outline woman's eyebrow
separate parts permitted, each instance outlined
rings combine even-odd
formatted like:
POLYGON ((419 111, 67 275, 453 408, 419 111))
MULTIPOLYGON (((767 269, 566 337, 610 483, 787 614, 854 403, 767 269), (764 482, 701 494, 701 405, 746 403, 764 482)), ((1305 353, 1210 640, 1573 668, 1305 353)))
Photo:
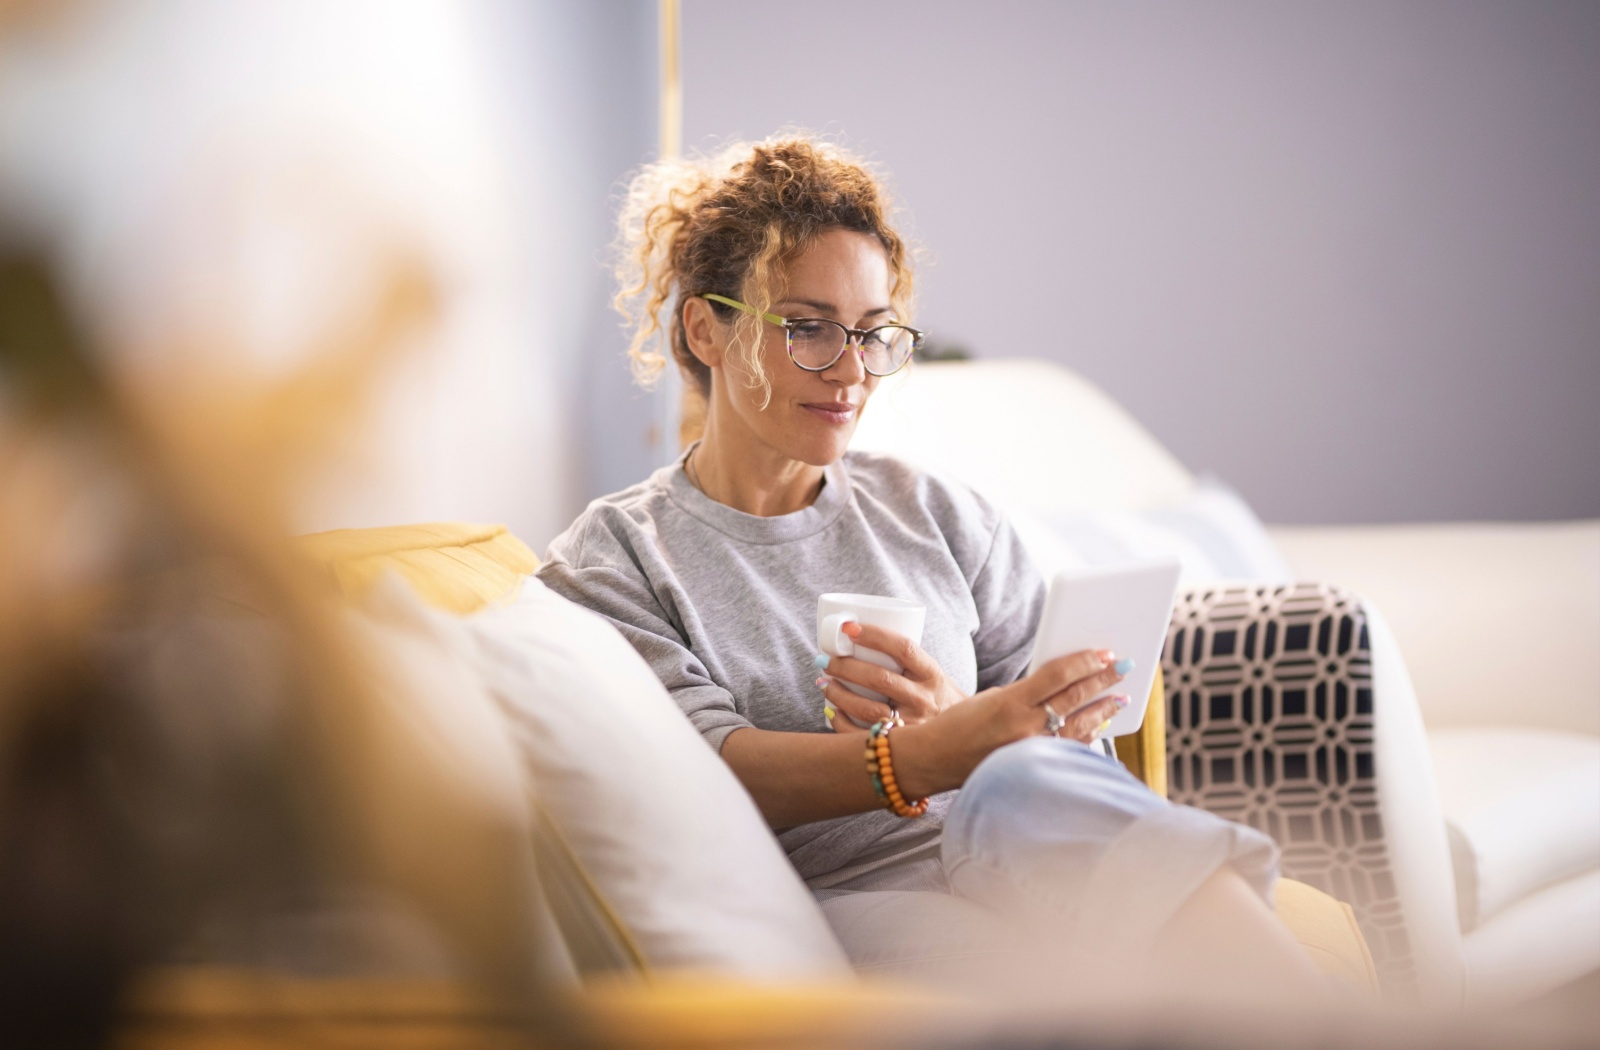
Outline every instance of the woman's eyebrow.
MULTIPOLYGON (((807 307, 815 310, 822 314, 830 315, 838 312, 833 304, 821 301, 799 298, 790 298, 782 300, 774 306, 789 305, 798 305, 807 307)), ((867 311, 861 316, 868 317, 892 312, 892 307, 884 306, 867 311)))

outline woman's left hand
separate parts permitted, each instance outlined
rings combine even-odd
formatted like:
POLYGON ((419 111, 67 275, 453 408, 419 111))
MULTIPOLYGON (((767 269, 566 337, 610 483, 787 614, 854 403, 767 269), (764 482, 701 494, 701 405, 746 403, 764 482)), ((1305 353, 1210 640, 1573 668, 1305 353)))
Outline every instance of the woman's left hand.
MULTIPOLYGON (((891 658, 903 668, 902 674, 854 657, 831 657, 825 671, 829 678, 822 689, 829 705, 869 725, 886 715, 883 705, 864 698, 846 688, 840 681, 846 681, 885 695, 907 725, 926 721, 952 705, 967 698, 945 674, 937 662, 909 638, 884 628, 847 622, 841 630, 859 646, 877 651, 891 658)), ((831 720, 836 732, 863 731, 847 718, 836 717, 831 720)))

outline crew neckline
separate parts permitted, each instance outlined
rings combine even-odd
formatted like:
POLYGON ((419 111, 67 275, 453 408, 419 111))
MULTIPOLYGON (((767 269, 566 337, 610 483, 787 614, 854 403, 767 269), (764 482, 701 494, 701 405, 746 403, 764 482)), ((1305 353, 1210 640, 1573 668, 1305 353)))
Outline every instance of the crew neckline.
POLYGON ((748 514, 714 500, 701 491, 689 477, 685 464, 698 442, 684 452, 669 469, 665 482, 670 498, 684 511, 708 526, 741 541, 762 544, 784 543, 814 535, 832 523, 850 502, 850 480, 844 457, 824 468, 823 485, 816 499, 811 505, 789 514, 767 517, 748 514))

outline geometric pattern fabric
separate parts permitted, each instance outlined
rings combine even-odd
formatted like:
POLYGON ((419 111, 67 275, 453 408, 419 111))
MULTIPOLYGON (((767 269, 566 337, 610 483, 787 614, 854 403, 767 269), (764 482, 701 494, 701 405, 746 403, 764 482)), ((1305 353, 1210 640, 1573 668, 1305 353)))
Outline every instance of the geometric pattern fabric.
POLYGON ((1373 705, 1371 656, 1365 614, 1356 598, 1327 584, 1209 586, 1180 593, 1170 624, 1162 660, 1168 706, 1167 746, 1170 798, 1254 827, 1274 837, 1282 851, 1282 874, 1310 884, 1352 905, 1371 951, 1386 996, 1404 1000, 1416 995, 1413 957, 1391 871, 1378 804, 1373 753, 1373 705))

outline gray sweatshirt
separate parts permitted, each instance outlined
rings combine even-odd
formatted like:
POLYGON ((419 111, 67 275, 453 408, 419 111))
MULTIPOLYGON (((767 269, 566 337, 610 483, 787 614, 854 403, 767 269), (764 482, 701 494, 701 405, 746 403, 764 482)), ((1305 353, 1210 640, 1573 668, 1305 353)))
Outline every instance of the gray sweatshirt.
MULTIPOLYGON (((818 595, 835 590, 914 599, 928 608, 922 646, 966 694, 1013 681, 1024 672, 1045 597, 1042 583, 1010 526, 994 507, 965 487, 936 479, 890 457, 853 451, 826 470, 824 486, 813 505, 792 514, 766 518, 748 515, 709 499, 690 482, 680 460, 627 490, 596 500, 551 546, 538 575, 549 588, 609 618, 653 669, 679 706, 715 750, 740 727, 793 732, 828 732, 816 679, 815 615, 818 595)), ((821 889, 887 865, 933 852, 953 792, 935 797, 925 817, 909 821, 879 810, 790 828, 778 836, 800 874, 821 889)))

